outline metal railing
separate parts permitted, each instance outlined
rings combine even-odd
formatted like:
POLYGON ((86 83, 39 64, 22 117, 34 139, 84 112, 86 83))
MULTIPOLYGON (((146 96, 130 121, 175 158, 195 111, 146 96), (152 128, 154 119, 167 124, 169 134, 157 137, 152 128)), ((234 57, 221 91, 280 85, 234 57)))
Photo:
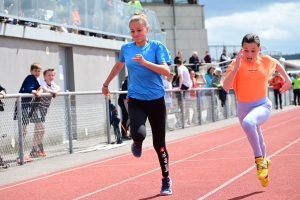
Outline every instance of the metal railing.
POLYGON ((113 1, 101 0, 97 1, 85 0, 75 1, 70 0, 67 4, 62 1, 52 1, 48 0, 42 1, 29 1, 26 5, 22 3, 19 7, 20 0, 12 0, 13 3, 9 5, 4 1, 0 1, 0 16, 13 20, 15 23, 23 25, 25 21, 35 23, 32 25, 41 28, 50 30, 50 26, 63 27, 71 29, 80 30, 95 33, 124 38, 131 40, 129 28, 129 21, 135 12, 142 12, 146 15, 151 28, 148 34, 149 39, 153 39, 158 40, 165 44, 166 44, 166 34, 161 31, 161 27, 156 15, 153 11, 141 9, 120 1, 113 1), (76 14, 79 10, 80 23, 75 22, 77 18, 76 14))
MULTIPOLYGON (((34 96, 30 94, 8 94, 4 100, 0 95, 1 100, 4 104, 4 111, 0 113, 0 154, 4 161, 12 165, 16 165, 16 158, 20 157, 20 165, 24 164, 24 159, 23 155, 30 155, 33 145, 36 141, 36 135, 40 135, 41 131, 44 131, 42 142, 47 156, 35 158, 36 160, 63 154, 75 153, 105 148, 109 144, 115 142, 116 138, 113 129, 110 124, 109 98, 98 92, 65 92, 59 93, 57 97, 52 99, 51 104, 47 112, 44 123, 42 123, 44 128, 41 128, 37 120, 39 114, 33 115, 28 119, 30 123, 26 126, 27 131, 24 130, 26 122, 21 109, 27 109, 22 98, 26 97, 31 99, 34 96), (25 131, 27 135, 23 137, 25 131)), ((166 90, 167 123, 166 130, 169 131, 185 128, 191 126, 197 126, 237 116, 237 103, 235 94, 233 90, 228 91, 227 99, 223 107, 218 97, 218 90, 213 88, 199 88, 187 91, 181 91, 174 89, 170 90, 166 90)), ((283 94, 283 106, 292 105, 292 89, 283 94)), ((110 97, 111 103, 117 107, 118 95, 127 91, 112 91, 110 97)), ((274 92, 270 86, 268 96, 274 104, 274 92)), ((150 125, 148 121, 146 122, 147 134, 151 133, 150 125)), ((42 98, 52 96, 49 94, 43 94, 42 98)), ((36 104, 32 103, 30 109, 36 104)), ((37 108, 40 105, 36 103, 37 108)))

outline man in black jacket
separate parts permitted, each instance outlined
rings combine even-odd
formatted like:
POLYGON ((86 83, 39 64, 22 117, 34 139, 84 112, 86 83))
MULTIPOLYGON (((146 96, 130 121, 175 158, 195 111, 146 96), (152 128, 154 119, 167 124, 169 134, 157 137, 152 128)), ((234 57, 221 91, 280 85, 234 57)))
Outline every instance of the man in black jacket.
POLYGON ((201 63, 200 59, 199 61, 198 53, 195 51, 194 50, 192 57, 189 58, 189 64, 195 64, 189 67, 191 67, 193 71, 198 72, 199 70, 199 66, 201 63))

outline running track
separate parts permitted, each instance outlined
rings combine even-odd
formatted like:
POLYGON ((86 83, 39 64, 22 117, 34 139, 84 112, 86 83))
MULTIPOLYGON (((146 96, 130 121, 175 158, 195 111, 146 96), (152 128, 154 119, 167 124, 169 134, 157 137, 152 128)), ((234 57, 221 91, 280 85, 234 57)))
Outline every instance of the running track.
POLYGON ((127 200, 136 199, 144 200, 157 199, 228 199, 232 200, 245 199, 261 199, 265 200, 272 199, 300 199, 300 109, 296 108, 291 110, 272 115, 268 122, 262 127, 267 147, 267 153, 272 162, 269 174, 271 179, 269 186, 265 188, 261 187, 256 175, 252 150, 241 127, 237 124, 170 142, 167 145, 170 157, 170 170, 173 183, 173 195, 162 197, 158 195, 161 184, 161 174, 157 157, 153 148, 145 148, 141 158, 135 158, 130 153, 71 168, 0 187, 0 200, 13 199, 52 199, 123 199, 127 200))

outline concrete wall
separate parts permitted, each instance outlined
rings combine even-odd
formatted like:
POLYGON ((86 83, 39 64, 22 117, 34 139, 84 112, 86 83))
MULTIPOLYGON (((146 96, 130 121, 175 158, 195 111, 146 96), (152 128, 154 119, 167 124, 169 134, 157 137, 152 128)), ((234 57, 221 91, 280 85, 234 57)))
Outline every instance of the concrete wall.
MULTIPOLYGON (((60 83, 59 70, 59 48, 65 48, 67 55, 67 73, 70 73, 67 89, 71 91, 97 91, 101 90, 104 81, 115 63, 117 59, 117 55, 121 46, 125 42, 120 41, 103 39, 66 33, 60 33, 48 30, 5 24, 0 24, 0 84, 6 88, 8 93, 18 93, 23 80, 29 74, 31 62, 40 62, 44 69, 49 67, 57 69, 55 81, 58 85, 60 83), (49 53, 45 50, 48 49, 49 53)), ((118 90, 120 86, 119 79, 116 77, 110 85, 110 90, 118 90)), ((43 78, 41 74, 41 79, 43 78)))
POLYGON ((187 60, 192 56, 193 51, 197 51, 200 59, 205 57, 205 51, 208 50, 207 30, 205 28, 204 6, 200 5, 189 5, 175 4, 175 20, 176 26, 174 26, 174 18, 173 5, 165 4, 148 4, 144 3, 143 7, 153 10, 156 14, 160 23, 161 28, 167 33, 166 40, 167 38, 167 46, 170 51, 173 58, 176 56, 178 51, 183 51, 183 58, 187 60))

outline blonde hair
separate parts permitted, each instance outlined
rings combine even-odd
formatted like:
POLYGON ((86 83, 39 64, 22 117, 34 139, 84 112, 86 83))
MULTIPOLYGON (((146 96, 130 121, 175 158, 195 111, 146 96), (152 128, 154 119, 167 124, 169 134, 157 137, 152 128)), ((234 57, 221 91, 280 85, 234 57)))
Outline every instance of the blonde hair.
POLYGON ((133 14, 135 15, 130 19, 129 26, 131 22, 138 21, 142 21, 142 22, 145 27, 149 27, 149 26, 148 22, 147 17, 144 13, 140 12, 137 12, 133 14))
POLYGON ((48 71, 53 71, 55 73, 56 72, 55 69, 51 68, 47 68, 49 69, 44 70, 43 75, 45 76, 48 71))
POLYGON ((35 63, 32 63, 30 69, 31 71, 35 69, 39 69, 42 70, 42 67, 40 63, 37 62, 33 62, 35 63))

